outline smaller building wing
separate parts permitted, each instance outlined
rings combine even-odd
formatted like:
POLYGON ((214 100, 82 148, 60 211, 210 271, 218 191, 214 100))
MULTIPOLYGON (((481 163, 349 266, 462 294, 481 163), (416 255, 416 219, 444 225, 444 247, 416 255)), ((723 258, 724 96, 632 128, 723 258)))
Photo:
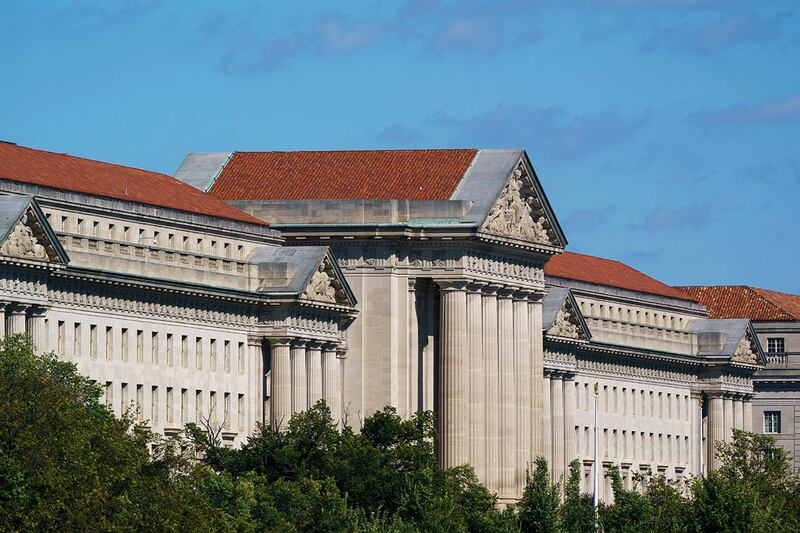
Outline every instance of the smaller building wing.
POLYGON ((30 196, 14 196, 10 195, 0 197, 0 255, 4 256, 51 263, 67 264, 69 259, 66 253, 34 198, 30 196))
POLYGON ((706 357, 716 357, 725 358, 737 363, 756 365, 766 365, 766 358, 750 321, 743 319, 694 319, 688 325, 687 331, 697 333, 698 345, 698 355, 706 357))
POLYGON ((546 336, 579 341, 591 341, 591 333, 572 292, 567 288, 551 287, 542 302, 542 328, 546 336))

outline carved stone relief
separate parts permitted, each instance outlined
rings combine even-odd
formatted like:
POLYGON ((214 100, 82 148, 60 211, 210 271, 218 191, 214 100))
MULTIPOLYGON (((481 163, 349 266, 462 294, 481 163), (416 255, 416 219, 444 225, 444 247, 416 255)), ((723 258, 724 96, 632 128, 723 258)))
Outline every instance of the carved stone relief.
POLYGON ((574 313, 569 304, 569 300, 566 300, 557 313, 554 323, 547 333, 548 335, 574 339, 578 339, 583 337, 581 329, 574 316, 574 313))
POLYGON ((346 303, 346 298, 333 270, 329 264, 326 258, 318 267, 312 276, 308 285, 301 296, 302 299, 328 303, 346 303))
POLYGON ((739 342, 732 357, 733 361, 749 364, 758 364, 758 359, 754 349, 750 334, 746 332, 739 342))
POLYGON ((0 253, 4 255, 29 259, 48 261, 49 257, 45 248, 34 235, 32 228, 28 225, 28 218, 32 214, 28 213, 21 218, 0 248, 0 253))
POLYGON ((490 211, 482 228, 487 233, 530 241, 543 244, 554 244, 547 229, 547 221, 521 162, 504 188, 499 198, 490 211))

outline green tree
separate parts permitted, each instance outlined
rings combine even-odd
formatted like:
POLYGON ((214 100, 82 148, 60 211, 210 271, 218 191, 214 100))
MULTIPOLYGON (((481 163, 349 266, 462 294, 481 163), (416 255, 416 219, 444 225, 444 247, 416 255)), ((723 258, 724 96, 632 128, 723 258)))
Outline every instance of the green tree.
POLYGON ((633 533, 649 530, 651 523, 651 506, 648 498, 635 490, 625 489, 618 467, 615 465, 608 468, 614 497, 613 505, 603 506, 601 510, 600 521, 605 532, 610 533, 633 533))
POLYGON ((576 459, 570 463, 569 476, 566 484, 564 501, 559 510, 559 517, 563 530, 572 533, 594 533, 596 529, 596 517, 590 496, 581 493, 580 488, 582 474, 580 461, 576 459))
POLYGON ((552 533, 562 531, 559 520, 560 486, 551 482, 546 459, 538 458, 535 463, 533 474, 529 477, 521 499, 518 506, 518 514, 521 531, 528 532, 552 533))

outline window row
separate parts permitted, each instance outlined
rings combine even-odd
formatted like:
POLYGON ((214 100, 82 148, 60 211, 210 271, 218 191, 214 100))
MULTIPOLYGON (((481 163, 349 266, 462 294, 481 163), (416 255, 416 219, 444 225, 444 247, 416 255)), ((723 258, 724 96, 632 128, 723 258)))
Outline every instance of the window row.
POLYGON ((682 317, 653 311, 606 304, 601 304, 580 299, 579 304, 582 313, 587 317, 619 321, 662 328, 678 330, 683 330, 687 321, 682 317))
POLYGON ((103 402, 112 411, 116 409, 115 395, 118 395, 119 415, 131 411, 137 420, 147 420, 153 425, 168 427, 178 425, 182 427, 186 424, 192 422, 204 427, 220 428, 242 432, 246 431, 246 410, 245 395, 225 392, 220 395, 215 391, 207 391, 196 389, 165 387, 154 385, 148 387, 143 384, 115 383, 107 380, 103 388, 103 402))
MULTIPOLYGON (((661 433, 643 432, 603 428, 599 436, 600 452, 600 457, 605 460, 668 464, 683 464, 689 462, 689 436, 674 435, 661 433)), ((593 458, 593 428, 588 426, 575 426, 576 440, 580 446, 579 453, 584 458, 593 458)))
POLYGON ((246 346, 244 342, 233 342, 229 340, 208 339, 200 336, 178 335, 138 329, 103 327, 97 325, 75 322, 68 325, 66 321, 57 321, 57 353, 65 357, 70 355, 74 358, 88 357, 94 359, 134 361, 138 363, 163 364, 169 367, 180 366, 187 369, 191 363, 196 369, 207 368, 214 371, 221 369, 225 372, 237 371, 240 375, 245 372, 246 360, 246 346), (67 351, 71 344, 71 354, 67 351))
MULTIPOLYGON (((662 419, 691 420, 691 399, 689 395, 676 393, 651 391, 640 389, 604 385, 598 391, 598 407, 601 412, 624 415, 656 417, 662 419)), ((594 411, 594 399, 593 384, 576 382, 575 405, 582 406, 584 411, 594 411)))

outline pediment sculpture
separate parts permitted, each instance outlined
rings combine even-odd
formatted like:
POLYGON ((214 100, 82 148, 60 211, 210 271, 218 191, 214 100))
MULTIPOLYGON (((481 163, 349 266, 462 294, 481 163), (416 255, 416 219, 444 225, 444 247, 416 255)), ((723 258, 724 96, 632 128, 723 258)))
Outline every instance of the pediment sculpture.
POLYGON ((535 207, 537 202, 521 163, 514 172, 504 188, 499 198, 490 211, 482 229, 488 233, 546 244, 552 244, 546 225, 547 221, 541 210, 535 207))
POLYGON ((566 338, 577 339, 581 338, 581 328, 571 320, 572 316, 571 311, 568 307, 568 303, 566 300, 557 313, 553 324, 547 333, 548 335, 566 338))
POLYGON ((4 243, 0 247, 0 254, 21 258, 48 261, 49 257, 45 248, 34 235, 33 231, 28 224, 28 214, 24 214, 15 226, 4 243))
POLYGON ((749 364, 758 364, 758 359, 756 354, 753 349, 751 340, 749 334, 746 333, 739 342, 732 357, 733 361, 749 364))
POLYGON ((337 303, 337 291, 333 284, 335 279, 327 270, 324 262, 322 262, 312 276, 308 285, 302 295, 302 298, 315 301, 333 303, 337 303))

